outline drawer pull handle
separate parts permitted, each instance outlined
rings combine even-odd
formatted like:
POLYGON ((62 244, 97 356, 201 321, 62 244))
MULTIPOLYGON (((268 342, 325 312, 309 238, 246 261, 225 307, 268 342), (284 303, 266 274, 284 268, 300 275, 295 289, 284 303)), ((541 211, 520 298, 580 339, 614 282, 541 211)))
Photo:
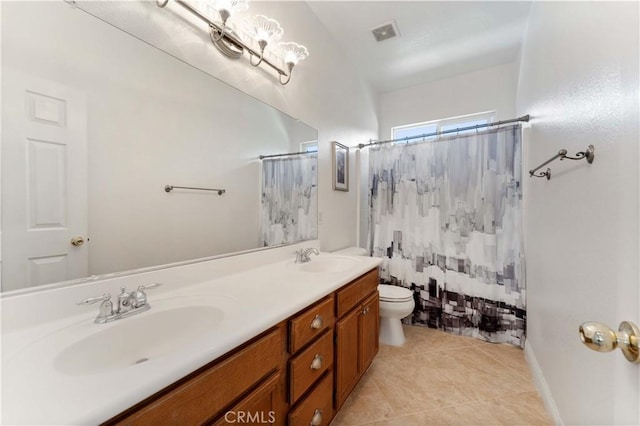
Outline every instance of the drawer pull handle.
POLYGON ((316 409, 310 423, 310 426, 320 426, 322 423, 322 410, 318 409, 316 409))
POLYGON ((322 368, 323 357, 319 354, 316 354, 314 357, 310 366, 311 370, 318 370, 322 368))
POLYGON ((323 322, 322 317, 319 315, 315 315, 311 323, 311 328, 314 329, 318 330, 318 329, 322 328, 323 322))

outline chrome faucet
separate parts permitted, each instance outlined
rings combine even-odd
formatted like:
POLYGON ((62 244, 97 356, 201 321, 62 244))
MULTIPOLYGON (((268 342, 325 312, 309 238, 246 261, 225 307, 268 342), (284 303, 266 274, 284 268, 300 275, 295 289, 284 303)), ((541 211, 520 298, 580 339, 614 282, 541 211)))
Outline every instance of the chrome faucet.
POLYGON ((94 322, 101 324, 114 321, 118 319, 124 318, 146 311, 150 309, 146 294, 144 290, 159 287, 162 283, 153 283, 146 285, 141 285, 135 291, 128 293, 125 287, 121 287, 121 292, 118 297, 118 302, 116 308, 114 309, 110 294, 106 293, 101 296, 88 298, 77 302, 77 305, 85 305, 100 302, 99 313, 94 322))
POLYGON ((319 251, 317 249, 313 248, 309 248, 305 249, 301 249, 298 251, 296 251, 296 258, 295 263, 305 263, 310 261, 310 254, 312 254, 319 255, 319 251))

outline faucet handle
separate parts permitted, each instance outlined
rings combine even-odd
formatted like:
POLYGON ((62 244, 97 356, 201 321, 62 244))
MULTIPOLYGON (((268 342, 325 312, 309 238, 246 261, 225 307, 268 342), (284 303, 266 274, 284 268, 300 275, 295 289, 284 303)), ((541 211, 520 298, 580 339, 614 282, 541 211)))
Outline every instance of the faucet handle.
POLYGON ((90 297, 77 302, 76 304, 79 305, 84 305, 93 304, 102 301, 108 301, 111 299, 111 295, 108 293, 106 293, 101 296, 94 297, 90 297))
POLYGON ((137 290, 133 291, 129 296, 130 300, 129 304, 134 308, 139 308, 145 305, 148 305, 147 298, 145 290, 154 288, 158 287, 162 285, 162 283, 155 282, 157 283, 151 283, 146 285, 142 285, 138 286, 137 290))
POLYGON ((138 291, 143 291, 147 289, 152 289, 163 285, 162 283, 156 282, 155 283, 145 284, 147 285, 142 285, 138 286, 138 291))

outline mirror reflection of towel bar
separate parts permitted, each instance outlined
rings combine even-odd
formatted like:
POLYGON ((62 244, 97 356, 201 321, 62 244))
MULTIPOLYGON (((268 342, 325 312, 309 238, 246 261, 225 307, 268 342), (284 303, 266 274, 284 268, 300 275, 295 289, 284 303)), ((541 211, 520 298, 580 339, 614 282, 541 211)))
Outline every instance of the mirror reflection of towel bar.
POLYGON ((170 185, 166 185, 164 188, 167 193, 171 192, 174 189, 183 189, 196 190, 211 191, 215 191, 219 194, 217 195, 222 195, 227 191, 224 189, 204 188, 196 187, 176 186, 170 185))

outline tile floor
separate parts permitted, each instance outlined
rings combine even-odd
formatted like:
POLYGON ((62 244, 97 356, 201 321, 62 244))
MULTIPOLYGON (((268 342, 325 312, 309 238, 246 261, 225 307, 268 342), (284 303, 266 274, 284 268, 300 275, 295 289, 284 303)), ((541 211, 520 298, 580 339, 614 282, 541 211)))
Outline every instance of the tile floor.
POLYGON ((330 426, 363 425, 396 426, 433 425, 552 425, 551 419, 547 414, 535 387, 522 350, 510 345, 486 343, 476 339, 448 334, 437 330, 415 326, 405 326, 406 344, 400 348, 381 345, 378 356, 337 415, 330 426))

